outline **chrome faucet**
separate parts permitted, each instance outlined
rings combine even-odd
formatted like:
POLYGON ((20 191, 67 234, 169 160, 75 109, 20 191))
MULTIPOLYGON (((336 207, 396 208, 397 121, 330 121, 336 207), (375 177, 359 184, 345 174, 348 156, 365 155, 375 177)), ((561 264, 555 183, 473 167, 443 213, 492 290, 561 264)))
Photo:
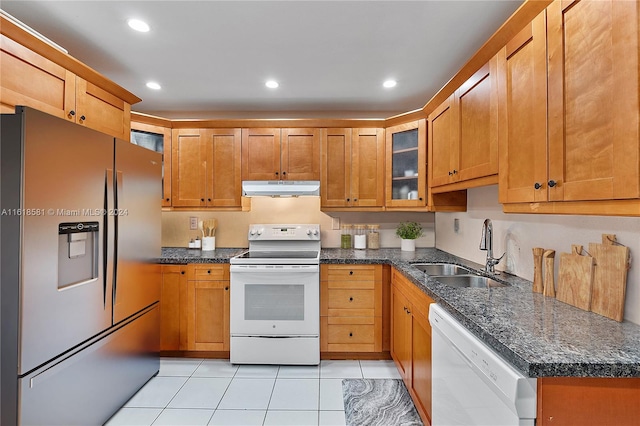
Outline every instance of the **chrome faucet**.
POLYGON ((492 223, 490 219, 485 219, 483 224, 481 240, 480 244, 479 249, 487 251, 486 263, 485 266, 485 271, 489 273, 496 274, 495 267, 500 261, 504 256, 504 254, 498 258, 493 258, 493 232, 492 223))

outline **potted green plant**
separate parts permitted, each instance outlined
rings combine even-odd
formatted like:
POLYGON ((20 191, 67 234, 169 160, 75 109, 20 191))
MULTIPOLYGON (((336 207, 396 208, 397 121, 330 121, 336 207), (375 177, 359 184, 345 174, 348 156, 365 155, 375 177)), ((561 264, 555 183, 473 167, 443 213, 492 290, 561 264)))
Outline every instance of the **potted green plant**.
POLYGON ((401 240, 401 251, 415 251, 415 239, 416 239, 423 235, 423 231, 422 227, 419 223, 415 222, 402 222, 397 226, 396 230, 396 234, 401 240))

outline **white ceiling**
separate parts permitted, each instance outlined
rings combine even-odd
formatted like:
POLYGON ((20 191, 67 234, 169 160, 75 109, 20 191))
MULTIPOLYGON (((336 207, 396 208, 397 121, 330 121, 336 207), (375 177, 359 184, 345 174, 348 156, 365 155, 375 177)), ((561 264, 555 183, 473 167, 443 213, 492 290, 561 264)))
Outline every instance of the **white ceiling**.
POLYGON ((1 1, 1 8, 68 50, 70 54, 143 99, 133 110, 171 118, 289 118, 307 117, 383 118, 422 107, 462 66, 521 4, 522 0, 428 1, 154 1, 1 1), (149 33, 138 33, 129 29, 125 21, 132 17, 146 20, 152 28, 149 33), (383 89, 382 81, 392 77, 399 82, 394 89, 383 89), (148 80, 158 81, 163 88, 160 92, 144 87, 148 80), (279 89, 267 89, 263 83, 270 78, 280 81, 279 89))

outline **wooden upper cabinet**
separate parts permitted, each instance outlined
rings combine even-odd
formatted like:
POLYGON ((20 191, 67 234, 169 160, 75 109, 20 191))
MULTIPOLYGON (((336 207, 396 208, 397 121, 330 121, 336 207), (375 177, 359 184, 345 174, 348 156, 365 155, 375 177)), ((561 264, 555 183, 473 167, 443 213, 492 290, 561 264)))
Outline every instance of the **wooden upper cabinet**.
POLYGON ((499 140, 500 166, 499 194, 501 203, 528 202, 541 202, 547 200, 547 110, 546 27, 545 13, 542 12, 498 53, 499 140))
POLYGON ((229 129, 173 129, 172 138, 172 179, 173 207, 241 207, 241 129, 229 129))
POLYGON ((124 140, 129 141, 130 121, 130 103, 88 81, 59 65, 25 47, 4 35, 0 35, 0 96, 1 112, 13 112, 16 105, 28 106, 67 120, 80 124, 124 140))
POLYGON ((385 144, 386 148, 386 196, 385 207, 424 207, 426 203, 426 172, 427 168, 426 155, 426 119, 416 121, 386 128, 385 144))
POLYGON ((352 143, 351 139, 352 133, 352 128, 328 128, 321 131, 321 183, 320 187, 321 195, 321 207, 345 207, 349 206, 351 195, 351 147, 352 143))
POLYGON ((2 112, 13 113, 16 105, 29 106, 55 116, 75 122, 75 117, 69 113, 75 112, 76 75, 61 66, 41 56, 4 35, 0 35, 0 61, 2 65, 0 69, 0 103, 2 107, 2 112))
POLYGON ((320 129, 314 128, 286 128, 281 130, 281 179, 286 180, 320 180, 320 129))
POLYGON ((202 133, 206 156, 206 182, 207 206, 220 207, 236 207, 241 206, 241 129, 203 129, 202 133))
MULTIPOLYGON (((162 207, 169 207, 172 205, 171 190, 172 151, 171 136, 171 128, 133 121, 131 123, 131 130, 143 132, 158 140, 162 140, 163 171, 162 182, 162 207)), ((132 143, 134 142, 132 135, 132 143)))
POLYGON ((497 65, 497 57, 494 57, 461 86, 456 92, 456 105, 458 109, 457 117, 459 121, 459 139, 452 150, 452 154, 457 161, 453 176, 454 181, 464 181, 498 174, 498 132, 497 65))
MULTIPOLYGON (((431 172, 429 187, 436 187, 462 181, 469 181, 490 176, 498 176, 498 110, 497 87, 497 57, 494 57, 456 90, 454 94, 430 114, 430 136, 429 141, 431 172)), ((474 186, 470 185, 458 185, 456 189, 474 186)), ((490 181, 483 181, 482 184, 495 183, 490 181)))
POLYGON ((206 152, 203 151, 204 146, 200 129, 172 129, 172 194, 173 198, 172 205, 175 207, 193 207, 206 206, 206 166, 205 162, 206 152))
POLYGON ((384 129, 380 128, 354 128, 352 134, 352 147, 351 152, 352 158, 351 181, 351 205, 359 207, 379 207, 384 206, 384 129))
POLYGON ((639 3, 635 1, 611 1, 556 1, 547 8, 548 32, 548 80, 549 136, 548 193, 549 201, 623 199, 640 197, 639 147, 638 11, 639 3))
POLYGON ((281 163, 280 148, 280 129, 276 128, 246 128, 242 130, 242 180, 280 180, 281 163))
POLYGON ((321 188, 321 208, 343 208, 348 209, 356 207, 371 207, 382 208, 384 203, 384 129, 376 128, 328 128, 321 131, 321 155, 322 159, 321 188))
POLYGON ((429 143, 428 156, 429 186, 434 187, 444 185, 451 182, 455 164, 452 149, 456 144, 455 142, 458 138, 455 123, 457 122, 456 113, 454 106, 454 95, 452 95, 435 109, 429 116, 429 143))
POLYGON ((77 123, 124 140, 130 141, 130 104, 92 83, 81 78, 77 77, 76 82, 76 106, 75 117, 77 123))
POLYGON ((242 130, 242 180, 320 180, 320 134, 319 129, 311 128, 292 128, 288 129, 270 128, 250 128, 242 130))

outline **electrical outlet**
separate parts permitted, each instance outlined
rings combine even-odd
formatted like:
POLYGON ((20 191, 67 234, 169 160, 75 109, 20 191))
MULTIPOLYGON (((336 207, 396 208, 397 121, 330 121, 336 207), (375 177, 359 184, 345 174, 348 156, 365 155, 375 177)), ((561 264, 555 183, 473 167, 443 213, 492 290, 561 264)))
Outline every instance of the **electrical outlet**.
POLYGON ((332 218, 332 230, 339 230, 340 228, 340 218, 332 218))
POLYGON ((196 217, 190 217, 190 230, 197 230, 198 228, 198 218, 196 217))
POLYGON ((454 218, 453 227, 454 233, 458 234, 460 229, 459 220, 458 218, 454 218))

